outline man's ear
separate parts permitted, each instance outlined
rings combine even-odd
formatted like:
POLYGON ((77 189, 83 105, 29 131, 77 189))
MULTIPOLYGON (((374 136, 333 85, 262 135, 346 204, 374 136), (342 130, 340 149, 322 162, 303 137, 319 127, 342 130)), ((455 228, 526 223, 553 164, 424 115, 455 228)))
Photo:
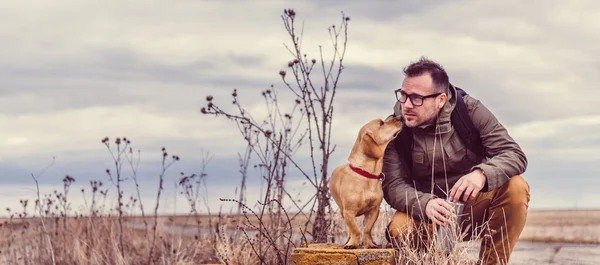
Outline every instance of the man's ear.
POLYGON ((361 147, 362 151, 366 156, 374 158, 379 158, 383 156, 383 152, 375 141, 373 133, 370 131, 366 131, 363 135, 361 139, 361 147))
POLYGON ((437 105, 438 109, 442 109, 444 106, 447 100, 447 96, 446 93, 442 93, 438 98, 438 100, 437 105))

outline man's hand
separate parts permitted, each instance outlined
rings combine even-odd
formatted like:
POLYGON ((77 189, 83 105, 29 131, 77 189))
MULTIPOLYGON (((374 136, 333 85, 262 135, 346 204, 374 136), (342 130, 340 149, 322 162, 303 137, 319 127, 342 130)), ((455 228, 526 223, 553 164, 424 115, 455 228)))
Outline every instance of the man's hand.
POLYGON ((449 222, 448 218, 452 215, 455 218, 454 210, 450 204, 443 199, 439 198, 435 198, 428 201, 425 210, 427 217, 437 224, 441 226, 445 226, 449 222))
POLYGON ((452 188, 450 194, 448 198, 453 202, 458 202, 462 196, 463 201, 465 202, 471 199, 474 199, 478 193, 484 186, 486 182, 486 177, 480 169, 477 169, 472 172, 460 178, 455 184, 452 188))

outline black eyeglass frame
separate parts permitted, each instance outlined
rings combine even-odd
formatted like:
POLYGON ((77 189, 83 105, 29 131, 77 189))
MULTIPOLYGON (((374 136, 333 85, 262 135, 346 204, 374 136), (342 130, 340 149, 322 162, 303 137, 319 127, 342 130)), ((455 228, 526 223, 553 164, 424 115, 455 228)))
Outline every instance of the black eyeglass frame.
POLYGON ((406 98, 410 99, 412 105, 417 106, 421 106, 423 103, 425 99, 430 98, 436 97, 444 93, 436 93, 424 96, 416 94, 408 94, 402 91, 401 87, 400 89, 394 90, 397 101, 398 101, 405 104, 406 100, 402 101, 401 102, 402 94, 406 95, 406 98), (421 104, 415 104, 413 98, 417 98, 421 100, 421 104))

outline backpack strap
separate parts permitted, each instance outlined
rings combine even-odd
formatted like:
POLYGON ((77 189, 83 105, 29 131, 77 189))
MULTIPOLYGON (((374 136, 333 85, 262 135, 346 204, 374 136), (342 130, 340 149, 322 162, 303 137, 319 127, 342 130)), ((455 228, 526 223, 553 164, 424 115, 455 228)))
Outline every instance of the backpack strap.
POLYGON ((459 137, 462 140, 466 147, 476 154, 478 156, 484 156, 484 149, 481 140, 480 135, 477 129, 473 123, 470 117, 465 103, 463 97, 468 94, 459 87, 455 87, 457 92, 457 100, 456 105, 454 110, 451 114, 451 123, 459 137))
POLYGON ((399 153, 409 172, 412 172, 412 152, 414 143, 413 142, 413 134, 411 129, 405 126, 403 128, 398 136, 394 139, 395 143, 394 143, 399 153))

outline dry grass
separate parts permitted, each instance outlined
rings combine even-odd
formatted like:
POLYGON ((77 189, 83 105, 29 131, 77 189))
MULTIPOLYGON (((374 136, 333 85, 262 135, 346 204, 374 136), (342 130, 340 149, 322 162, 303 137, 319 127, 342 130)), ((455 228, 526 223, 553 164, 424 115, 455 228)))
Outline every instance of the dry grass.
MULTIPOLYGON (((159 217, 156 241, 152 258, 149 257, 153 232, 144 230, 142 217, 125 217, 124 250, 125 255, 121 255, 118 243, 119 239, 118 219, 114 217, 96 217, 44 218, 47 232, 44 231, 38 218, 14 218, 4 219, 0 227, 0 264, 146 264, 199 264, 210 263, 243 264, 281 264, 275 251, 266 251, 274 247, 282 248, 284 252, 289 254, 295 245, 299 246, 300 238, 294 246, 283 240, 271 241, 244 226, 249 223, 241 215, 236 219, 231 216, 215 217, 211 221, 212 227, 208 226, 208 216, 165 216, 159 217), (177 225, 191 220, 203 220, 200 226, 189 224, 185 226, 177 225)), ((151 222, 152 217, 147 217, 147 222, 151 222)))
MULTIPOLYGON (((259 239, 256 232, 248 228, 257 225, 249 223, 249 219, 239 216, 230 216, 212 217, 213 228, 208 226, 209 216, 159 216, 158 236, 153 257, 149 260, 152 233, 144 230, 142 217, 129 217, 125 219, 127 225, 124 233, 125 255, 121 256, 118 244, 119 231, 117 217, 109 217, 45 218, 48 233, 44 233, 39 218, 16 218, 4 220, 0 230, 0 234, 4 240, 0 241, 0 263, 5 264, 105 264, 192 264, 212 263, 241 264, 281 264, 287 261, 279 261, 275 251, 266 251, 261 257, 256 253, 258 249, 289 248, 283 251, 289 255, 293 247, 301 247, 301 237, 296 237, 292 245, 287 241, 279 240, 274 243, 264 238, 259 239), (183 225, 191 220, 200 221, 200 226, 187 223, 187 230, 183 225)), ((383 213, 374 231, 376 241, 385 245, 384 233, 386 223, 390 216, 387 213, 383 213)), ((345 239, 343 220, 334 218, 336 228, 331 230, 331 237, 338 244, 343 244, 345 239)), ((428 255, 423 256, 418 253, 409 251, 401 255, 413 260, 425 258, 438 261, 441 257, 437 251, 430 251, 428 255)), ((294 222, 293 230, 297 231, 305 225, 299 216, 294 222)))
MULTIPOLYGON (((118 226, 116 217, 93 217, 68 218, 65 223, 62 218, 44 218, 48 233, 44 233, 39 218, 21 218, 3 219, 0 228, 0 263, 5 264, 148 264, 151 233, 143 229, 141 217, 129 216, 124 219, 127 224, 135 223, 140 226, 128 225, 124 232, 125 255, 121 257, 118 246, 118 226), (52 253, 55 259, 53 263, 52 253)), ((152 262, 163 264, 191 264, 214 263, 241 264, 278 264, 276 253, 267 251, 261 257, 256 254, 257 248, 268 249, 274 247, 267 239, 258 240, 257 233, 250 227, 256 227, 258 220, 238 215, 214 216, 209 220, 209 216, 162 216, 158 218, 156 249, 152 262)), ((592 211, 530 211, 525 229, 520 240, 550 242, 600 243, 600 210, 592 211)), ((408 247, 416 243, 407 238, 400 243, 400 264, 438 264, 443 261, 452 264, 474 264, 472 244, 459 244, 448 258, 439 247, 432 243, 426 246, 425 251, 418 251, 408 247)), ((386 211, 381 213, 373 233, 377 243, 385 244, 385 227, 393 212, 386 211)), ((334 215, 334 225, 330 231, 330 238, 337 244, 343 244, 345 240, 345 227, 342 219, 334 215)), ((295 237, 292 245, 280 240, 275 243, 281 248, 289 247, 284 252, 289 253, 295 247, 301 247, 301 237, 295 237)), ((302 214, 291 221, 296 232, 307 220, 302 214)), ((358 217, 359 224, 362 218, 358 217)))
MULTIPOLYGON (((434 233, 428 233, 428 240, 423 241, 419 238, 408 236, 401 237, 394 247, 397 251, 397 264, 425 265, 446 264, 460 264, 469 265, 477 263, 477 257, 468 252, 470 245, 459 243, 460 239, 465 237, 467 233, 459 233, 455 224, 450 226, 455 232, 450 235, 454 239, 454 247, 451 252, 447 254, 444 248, 436 243, 437 235, 434 233)), ((375 242, 380 244, 384 247, 390 247, 385 238, 387 225, 391 219, 394 213, 393 211, 382 211, 373 230, 373 235, 375 242)), ((338 229, 337 244, 345 244, 345 225, 341 216, 336 216, 335 223, 338 229)), ((420 230, 415 232, 415 229, 409 229, 407 234, 427 233, 421 228, 416 228, 420 230)), ((356 219, 361 229, 363 216, 356 219)), ((480 235, 475 235, 473 239, 478 240, 480 235)))
MULTIPOLYGON (((121 255, 118 244, 119 229, 117 220, 113 218, 85 218, 67 218, 65 228, 62 218, 50 219, 45 220, 48 233, 44 232, 40 223, 39 219, 20 219, 13 222, 9 220, 4 223, 0 232, 3 239, 0 244, 1 253, 0 258, 1 264, 130 264, 149 264, 150 235, 142 230, 128 228, 124 230, 124 251, 125 255, 121 255)), ((150 262, 164 264, 195 264, 199 262, 211 262, 218 261, 208 238, 194 238, 168 233, 159 227, 157 232, 159 236, 156 241, 156 254, 152 258, 150 262)))

